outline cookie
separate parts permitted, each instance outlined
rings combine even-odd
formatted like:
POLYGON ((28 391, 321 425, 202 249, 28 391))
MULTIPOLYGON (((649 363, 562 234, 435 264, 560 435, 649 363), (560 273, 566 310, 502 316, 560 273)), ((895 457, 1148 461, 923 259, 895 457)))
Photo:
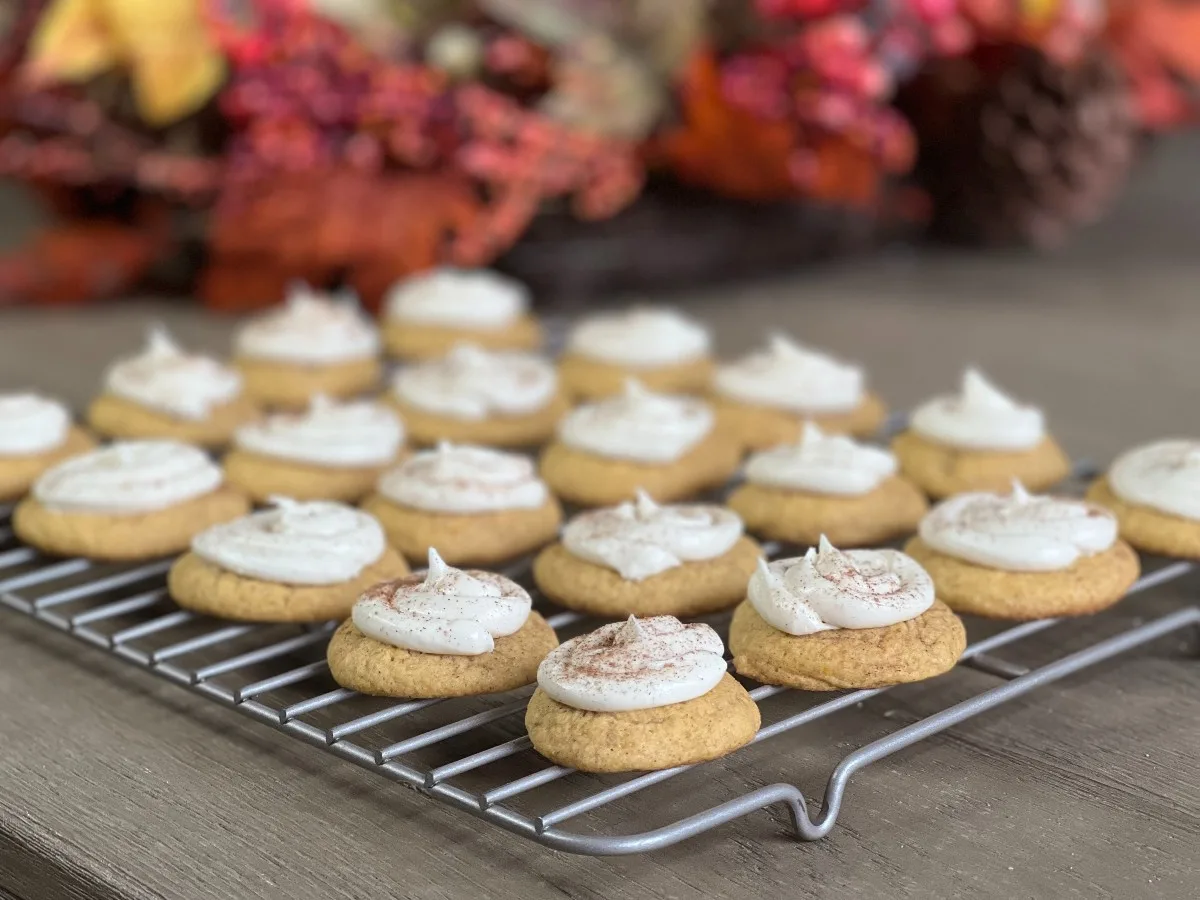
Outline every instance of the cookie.
POLYGON ((861 437, 873 436, 880 430, 887 418, 887 410, 882 400, 874 394, 866 394, 857 406, 848 412, 824 413, 783 410, 767 406, 742 403, 714 394, 711 398, 720 429, 727 434, 736 437, 744 449, 751 451, 767 449, 780 444, 794 442, 800 438, 805 421, 815 422, 822 430, 832 434, 849 434, 861 437))
POLYGON ((193 553, 185 553, 171 567, 168 578, 168 592, 178 605, 197 613, 224 619, 257 622, 318 622, 347 618, 353 605, 361 593, 377 583, 406 575, 410 571, 404 560, 391 547, 385 548, 383 556, 352 580, 332 585, 294 585, 243 576, 208 562, 193 553))
POLYGON ((891 446, 899 461, 904 475, 932 497, 940 499, 967 491, 1004 490, 1016 477, 1031 490, 1040 491, 1058 484, 1070 475, 1071 465, 1065 453, 1052 437, 1044 437, 1034 449, 1023 451, 997 451, 965 450, 935 443, 911 431, 906 431, 894 437, 891 446))
POLYGON ((1123 540, 1097 555, 1082 557, 1066 570, 1047 572, 1008 572, 973 564, 933 550, 918 536, 909 541, 904 549, 929 571, 937 587, 939 597, 957 612, 988 618, 1019 621, 1035 619, 1088 615, 1105 609, 1120 601, 1139 576, 1140 564, 1136 553, 1123 540))
POLYGON ((263 503, 273 496, 283 496, 301 500, 335 500, 345 502, 357 502, 372 492, 379 478, 388 466, 340 468, 314 465, 268 457, 246 451, 234 449, 222 459, 228 482, 244 492, 257 503, 263 503))
POLYGON ((466 342, 489 351, 533 351, 540 347, 544 339, 542 327, 529 313, 529 290, 521 283, 493 271, 438 268, 399 282, 389 292, 385 300, 384 342, 391 355, 407 361, 433 360, 447 355, 456 345, 466 342))
POLYGON ((804 556, 760 564, 748 585, 746 601, 735 610, 730 629, 730 645, 737 673, 763 682, 808 690, 867 689, 926 679, 952 669, 965 647, 967 638, 961 621, 936 598, 933 579, 913 558, 894 550, 838 550, 823 536, 804 556))
POLYGON ((745 689, 727 673, 721 639, 707 624, 684 625, 669 615, 611 624, 571 640, 549 653, 537 672, 538 687, 527 707, 525 724, 533 748, 554 763, 590 772, 618 772, 662 769, 717 759, 754 740, 761 721, 758 708, 745 689))
POLYGON ((701 358, 679 363, 654 367, 631 368, 567 353, 560 358, 558 364, 559 376, 566 392, 571 396, 580 400, 593 400, 621 393, 628 377, 635 377, 651 390, 664 393, 697 394, 705 392, 711 380, 715 365, 710 358, 701 358))
POLYGON ((431 413, 394 398, 393 403, 406 424, 411 441, 418 445, 429 446, 443 440, 458 443, 469 443, 503 447, 531 447, 543 443, 553 435, 557 423, 569 409, 569 403, 563 393, 556 393, 542 408, 528 414, 499 416, 480 420, 463 420, 431 413))
POLYGON ((30 496, 20 503, 13 514, 13 531, 26 543, 49 554, 115 561, 149 559, 185 550, 194 534, 212 525, 245 515, 250 505, 245 495, 223 484, 221 470, 198 448, 170 441, 139 441, 114 444, 70 458, 45 471, 35 482, 30 496))
POLYGON ((9 502, 17 500, 24 496, 40 474, 61 461, 92 449, 96 445, 94 440, 84 429, 69 425, 62 443, 50 450, 18 455, 0 454, 0 502, 9 502))
POLYGON ((212 407, 205 418, 200 420, 181 419, 146 408, 126 399, 110 394, 102 394, 93 401, 87 412, 88 425, 96 432, 106 437, 119 440, 142 439, 169 439, 211 448, 219 448, 229 444, 237 427, 257 418, 260 410, 248 396, 240 396, 230 402, 212 407))
POLYGON ((1200 479, 1200 442, 1192 440, 1168 440, 1137 447, 1121 455, 1114 463, 1107 475, 1094 481, 1087 491, 1087 499, 1112 511, 1118 520, 1121 536, 1134 547, 1146 553, 1189 559, 1200 559, 1200 509, 1195 500, 1200 479))
POLYGON ((430 550, 428 573, 376 585, 356 601, 349 620, 334 633, 327 655, 331 673, 339 685, 365 694, 413 698, 451 697, 506 691, 535 681, 539 663, 558 643, 555 632, 538 613, 532 611, 528 593, 505 577, 477 570, 462 571, 445 565, 436 551, 430 550))
POLYGON ((286 409, 304 409, 314 395, 320 394, 337 398, 349 398, 367 393, 376 388, 382 375, 382 366, 377 359, 371 358, 340 363, 306 365, 248 358, 234 358, 234 364, 243 376, 246 394, 263 407, 286 409))
POLYGON ((877 688, 929 679, 953 668, 967 645, 964 626, 947 605, 937 600, 927 611, 912 619, 885 627, 862 629, 837 629, 801 636, 791 635, 767 624, 749 602, 744 602, 735 609, 730 626, 729 643, 737 673, 761 682, 812 691, 877 688))

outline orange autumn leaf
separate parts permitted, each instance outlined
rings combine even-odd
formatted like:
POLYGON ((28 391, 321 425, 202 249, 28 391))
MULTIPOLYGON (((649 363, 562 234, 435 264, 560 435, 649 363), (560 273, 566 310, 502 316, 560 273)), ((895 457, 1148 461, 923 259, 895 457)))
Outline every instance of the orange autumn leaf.
POLYGON ((789 171, 788 162, 795 146, 795 132, 790 122, 764 120, 731 105, 723 93, 717 62, 711 53, 702 52, 695 55, 687 68, 681 84, 682 124, 654 141, 648 149, 651 161, 665 165, 681 181, 739 199, 759 201, 795 196, 796 190, 789 171))

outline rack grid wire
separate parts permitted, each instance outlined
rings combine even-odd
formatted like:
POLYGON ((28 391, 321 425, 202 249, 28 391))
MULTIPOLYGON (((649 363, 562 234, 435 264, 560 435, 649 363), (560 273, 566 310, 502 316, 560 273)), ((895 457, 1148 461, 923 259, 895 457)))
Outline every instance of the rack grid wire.
MULTIPOLYGON (((657 827, 629 833, 592 820, 609 808, 704 764, 621 776, 591 777, 547 762, 534 752, 523 729, 523 712, 533 687, 483 698, 397 701, 365 697, 332 683, 325 660, 324 647, 336 623, 302 626, 244 624, 205 618, 173 606, 164 583, 170 559, 126 567, 44 557, 15 539, 8 509, 0 507, 0 604, 354 764, 523 837, 561 851, 593 855, 623 855, 661 849, 758 810, 782 805, 798 838, 813 841, 827 836, 839 820, 849 780, 863 769, 933 735, 1037 689, 1167 635, 1200 624, 1200 606, 1189 606, 1130 628, 1032 669, 996 654, 1057 625, 1058 619, 1037 620, 1016 625, 968 645, 957 668, 972 668, 1000 682, 842 755, 826 781, 823 800, 811 807, 800 787, 783 781, 737 793, 737 787, 710 778, 688 795, 696 809, 657 827), (548 805, 538 789, 574 777, 574 799, 548 805), (733 794, 705 806, 704 792, 733 794)), ((760 684, 749 691, 758 704, 778 697, 752 745, 779 738, 892 689, 855 690, 824 696, 760 684)), ((531 589, 536 604, 563 640, 598 624, 575 612, 554 611, 531 585, 528 558, 503 572, 531 589)), ((1181 578, 1195 567, 1188 561, 1166 561, 1142 576, 1128 593, 1136 594, 1181 578)), ((764 544, 767 555, 776 558, 784 548, 764 544)))

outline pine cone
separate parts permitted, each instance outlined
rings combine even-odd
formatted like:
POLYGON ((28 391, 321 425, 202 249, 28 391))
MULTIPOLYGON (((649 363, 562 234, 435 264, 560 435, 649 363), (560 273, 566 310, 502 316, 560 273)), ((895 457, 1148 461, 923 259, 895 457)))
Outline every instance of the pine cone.
POLYGON ((1044 248, 1060 244, 1075 228, 1098 220, 1126 180, 1139 142, 1129 86, 1121 69, 1103 48, 1092 49, 1074 62, 1059 62, 1029 48, 993 48, 970 61, 959 60, 924 76, 906 100, 920 137, 922 155, 919 171, 934 201, 934 235, 952 241, 991 245, 1031 245, 1044 248))

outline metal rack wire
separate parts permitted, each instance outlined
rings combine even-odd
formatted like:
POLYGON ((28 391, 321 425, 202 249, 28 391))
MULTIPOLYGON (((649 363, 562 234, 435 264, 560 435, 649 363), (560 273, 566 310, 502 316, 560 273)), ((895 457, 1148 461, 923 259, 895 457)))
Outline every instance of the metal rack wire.
MULTIPOLYGON (((704 765, 602 779, 544 762, 532 749, 521 725, 531 687, 504 695, 463 700, 380 701, 336 686, 329 677, 323 650, 334 623, 305 627, 230 623, 201 617, 173 606, 164 587, 169 560, 116 568, 79 559, 49 559, 16 542, 5 510, 0 507, 0 603, 232 709, 448 805, 556 850, 593 855, 633 854, 663 848, 760 809, 782 804, 799 839, 814 840, 827 836, 838 821, 849 780, 862 769, 969 718, 1151 641, 1200 623, 1200 606, 1191 606, 1132 628, 1033 669, 995 654, 1055 626, 1057 619, 1020 624, 969 645, 959 664, 996 677, 1001 683, 883 736, 841 757, 827 780, 823 800, 813 809, 797 785, 773 783, 738 794, 734 785, 718 791, 712 778, 688 795, 696 809, 670 821, 642 831, 620 831, 605 814, 646 791, 704 765), (548 802, 541 788, 557 781, 574 800, 548 802), (705 795, 733 793, 712 803, 705 795)), ((752 744, 780 738, 890 689, 860 690, 822 697, 772 686, 755 686, 750 693, 764 709, 764 725, 752 744)), ((1142 577, 1129 592, 1133 595, 1182 577, 1194 568, 1190 562, 1167 562, 1142 577)), ((549 622, 564 638, 595 625, 576 613, 546 610, 549 622)), ((529 585, 527 560, 505 573, 529 585)), ((633 822, 644 824, 644 805, 633 822)), ((535 606, 547 606, 535 593, 535 606)))

